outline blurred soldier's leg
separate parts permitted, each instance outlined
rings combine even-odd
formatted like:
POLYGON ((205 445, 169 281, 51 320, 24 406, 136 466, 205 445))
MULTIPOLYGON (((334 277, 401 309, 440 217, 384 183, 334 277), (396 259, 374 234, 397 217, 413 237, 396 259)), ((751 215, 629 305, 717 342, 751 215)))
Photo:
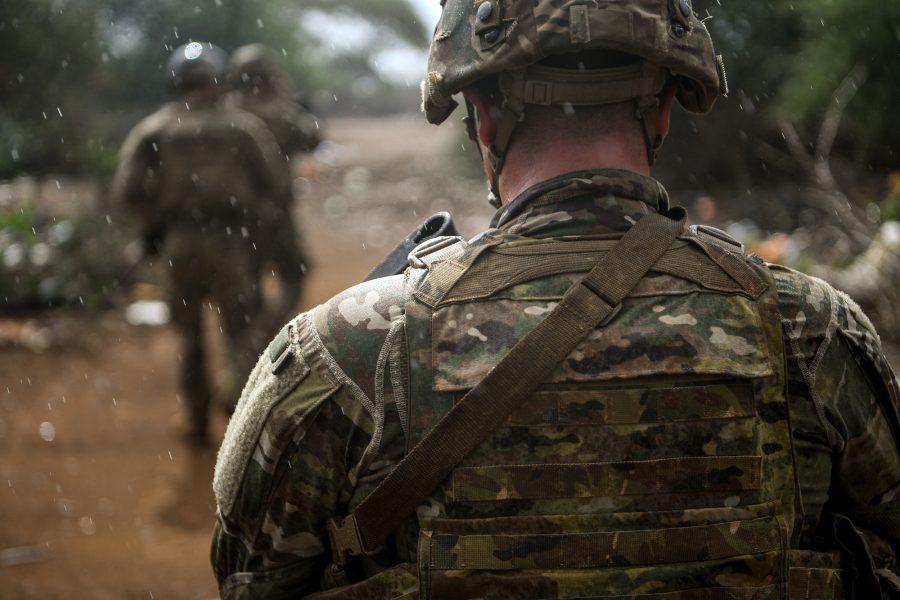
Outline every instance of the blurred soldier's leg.
POLYGON ((255 234, 255 242, 257 246, 258 268, 262 279, 274 274, 277 281, 277 297, 265 300, 263 312, 256 321, 256 327, 263 334, 257 351, 262 351, 267 341, 290 319, 297 313, 310 262, 304 250, 293 223, 286 212, 282 211, 264 218, 255 234))
POLYGON ((223 330, 226 336, 228 368, 222 392, 222 402, 229 413, 234 410, 243 386, 268 339, 272 337, 272 332, 264 330, 260 323, 264 320, 261 315, 262 303, 257 256, 242 245, 235 245, 220 257, 221 268, 213 284, 213 295, 220 307, 223 330))
POLYGON ((280 327, 297 312, 299 303, 309 268, 310 262, 295 228, 288 220, 277 240, 273 260, 281 288, 280 298, 276 307, 274 316, 276 328, 280 327))
POLYGON ((185 240, 173 239, 170 256, 172 263, 170 278, 170 304, 173 322, 180 336, 179 363, 179 377, 184 396, 184 403, 188 425, 188 441, 200 445, 206 444, 208 440, 209 407, 212 395, 211 384, 207 372, 203 330, 203 316, 202 309, 207 287, 207 278, 201 275, 202 271, 194 248, 185 240))

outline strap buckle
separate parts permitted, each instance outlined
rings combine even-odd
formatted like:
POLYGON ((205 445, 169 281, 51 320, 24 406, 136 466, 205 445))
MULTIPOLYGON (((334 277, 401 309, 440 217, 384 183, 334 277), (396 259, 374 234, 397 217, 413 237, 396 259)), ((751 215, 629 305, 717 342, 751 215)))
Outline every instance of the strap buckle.
POLYGON ((407 261, 409 265, 415 268, 427 268, 429 263, 423 258, 429 255, 462 241, 462 236, 440 236, 429 239, 419 244, 408 254, 407 261))
POLYGON ((744 245, 726 232, 711 226, 699 224, 694 224, 689 227, 690 232, 703 241, 722 247, 733 252, 743 254, 745 250, 744 245))
POLYGON ((355 517, 352 513, 345 517, 333 517, 327 522, 329 538, 331 544, 334 564, 340 569, 346 568, 354 558, 363 555, 370 555, 378 552, 367 550, 355 517))

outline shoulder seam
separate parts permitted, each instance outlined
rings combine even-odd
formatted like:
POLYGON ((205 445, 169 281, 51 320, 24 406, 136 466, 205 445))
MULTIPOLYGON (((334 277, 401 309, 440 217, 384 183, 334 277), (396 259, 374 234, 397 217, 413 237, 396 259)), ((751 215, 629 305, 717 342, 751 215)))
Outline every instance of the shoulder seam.
POLYGON ((318 331, 308 313, 304 313, 298 320, 298 330, 297 334, 305 357, 317 362, 321 375, 334 386, 345 386, 373 418, 376 411, 375 403, 369 397, 342 369, 336 360, 326 347, 320 336, 318 331), (301 335, 301 331, 307 335, 301 335))
POLYGON ((838 326, 838 311, 833 288, 825 282, 817 278, 808 276, 813 283, 823 289, 826 299, 829 304, 829 321, 822 340, 810 362, 805 362, 801 357, 801 349, 799 345, 800 336, 789 326, 790 322, 782 317, 783 330, 787 331, 792 351, 796 358, 803 378, 812 399, 816 414, 826 434, 829 446, 835 449, 840 443, 840 436, 826 416, 824 402, 817 390, 816 386, 817 370, 831 343, 838 326))

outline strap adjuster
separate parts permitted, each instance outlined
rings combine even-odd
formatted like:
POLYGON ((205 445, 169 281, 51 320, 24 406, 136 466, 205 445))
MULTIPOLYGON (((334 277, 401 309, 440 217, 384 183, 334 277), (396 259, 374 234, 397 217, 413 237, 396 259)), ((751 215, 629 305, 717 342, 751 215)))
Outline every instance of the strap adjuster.
POLYGON ((461 236, 440 236, 429 239, 416 246, 407 256, 407 263, 411 266, 417 268, 428 268, 428 262, 423 259, 429 255, 446 248, 452 245, 463 241, 461 236))
POLYGON ((374 554, 378 551, 367 550, 355 517, 352 513, 345 517, 334 517, 328 520, 328 532, 332 550, 334 564, 341 568, 346 567, 355 557, 374 554))
POLYGON ((553 104, 553 83, 548 81, 532 80, 525 81, 524 96, 524 102, 530 104, 545 105, 549 105, 553 104))

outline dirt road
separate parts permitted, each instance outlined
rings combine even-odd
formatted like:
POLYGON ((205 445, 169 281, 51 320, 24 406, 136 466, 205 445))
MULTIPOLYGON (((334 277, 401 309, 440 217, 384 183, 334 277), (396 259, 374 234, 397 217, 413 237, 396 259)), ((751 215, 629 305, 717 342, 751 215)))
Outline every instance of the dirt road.
MULTIPOLYGON (((0 317, 0 599, 201 599, 218 597, 207 558, 215 506, 210 485, 215 451, 194 452, 179 441, 182 418, 175 371, 177 344, 170 327, 136 327, 126 324, 121 307, 102 315, 44 313, 25 320, 0 317)), ((485 225, 491 213, 483 183, 439 174, 443 164, 459 160, 459 130, 429 127, 419 115, 386 119, 346 119, 329 124, 326 135, 331 142, 319 151, 318 160, 305 160, 298 168, 299 217, 315 264, 303 304, 310 307, 362 278, 390 246, 434 210, 452 210, 463 233, 469 235, 485 225)), ((224 417, 217 414, 214 426, 217 441, 224 431, 224 417)))

